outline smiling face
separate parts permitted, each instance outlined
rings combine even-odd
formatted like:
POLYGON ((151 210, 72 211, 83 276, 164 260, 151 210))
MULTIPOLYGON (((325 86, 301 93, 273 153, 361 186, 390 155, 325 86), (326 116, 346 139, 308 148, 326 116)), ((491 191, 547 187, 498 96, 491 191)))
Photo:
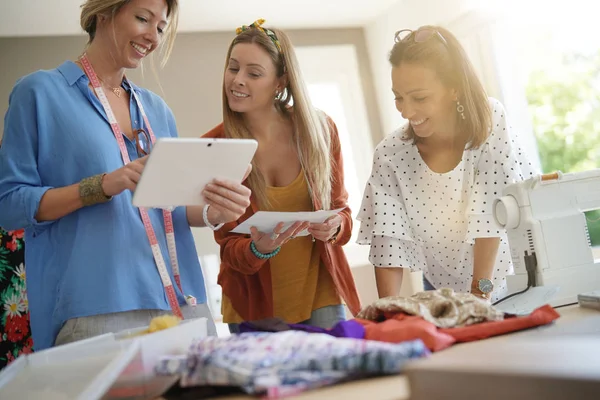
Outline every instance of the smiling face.
POLYGON ((457 95, 455 90, 444 85, 433 69, 418 64, 403 62, 392 68, 392 88, 395 98, 396 107, 405 119, 409 120, 416 136, 423 138, 429 137, 437 133, 443 133, 454 132, 457 122, 456 99, 457 95))
POLYGON ((232 48, 227 67, 225 71, 223 84, 230 109, 235 112, 244 113, 273 108, 276 93, 284 89, 284 79, 277 77, 275 66, 271 57, 262 47, 255 43, 238 43, 232 48))
POLYGON ((111 47, 110 51, 118 65, 124 68, 134 68, 138 67, 142 59, 154 51, 160 44, 167 22, 168 7, 165 0, 131 0, 118 11, 114 19, 104 16, 98 15, 98 33, 108 38, 107 45, 111 47))

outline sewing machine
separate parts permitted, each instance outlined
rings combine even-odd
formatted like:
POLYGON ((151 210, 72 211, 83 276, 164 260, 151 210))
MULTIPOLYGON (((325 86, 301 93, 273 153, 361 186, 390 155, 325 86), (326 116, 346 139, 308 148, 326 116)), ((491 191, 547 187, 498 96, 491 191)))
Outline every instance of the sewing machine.
POLYGON ((558 285, 560 290, 550 305, 557 306, 576 302, 579 294, 600 289, 600 259, 595 259, 589 235, 586 212, 600 209, 600 169, 583 172, 563 174, 560 172, 538 176, 506 187, 501 198, 497 199, 494 204, 494 216, 497 222, 506 229, 515 273, 507 277, 508 294, 522 291, 528 287, 558 285))

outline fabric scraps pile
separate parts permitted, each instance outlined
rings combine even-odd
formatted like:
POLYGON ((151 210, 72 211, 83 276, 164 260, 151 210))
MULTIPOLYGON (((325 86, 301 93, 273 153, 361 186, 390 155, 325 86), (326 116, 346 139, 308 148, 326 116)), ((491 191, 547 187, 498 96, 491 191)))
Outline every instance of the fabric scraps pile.
POLYGON ((426 356, 429 352, 421 340, 408 341, 400 344, 393 344, 349 338, 338 338, 325 334, 291 330, 277 333, 245 333, 224 338, 210 337, 199 339, 193 344, 187 355, 162 358, 155 371, 161 375, 181 375, 180 386, 185 387, 208 385, 239 386, 249 394, 262 395, 269 399, 278 398, 343 381, 371 376, 399 373, 409 360, 426 356))

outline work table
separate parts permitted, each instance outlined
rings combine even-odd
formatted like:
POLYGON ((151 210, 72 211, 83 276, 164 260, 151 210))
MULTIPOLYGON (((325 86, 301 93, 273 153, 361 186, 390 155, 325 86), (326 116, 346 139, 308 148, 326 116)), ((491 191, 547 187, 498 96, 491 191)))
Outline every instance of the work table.
MULTIPOLYGON (((525 340, 541 338, 562 338, 566 335, 583 335, 600 341, 600 311, 580 307, 576 305, 556 309, 562 316, 552 324, 536 328, 495 337, 481 341, 458 344, 439 352, 433 354, 427 359, 415 361, 420 367, 424 367, 450 363, 470 357, 476 354, 485 354, 487 349, 491 349, 521 339, 525 340)), ((293 398, 299 400, 334 399, 349 400, 353 399, 384 400, 407 400, 411 399, 409 380, 406 374, 373 378, 345 383, 306 392, 293 398)), ((257 398, 249 395, 232 395, 218 398, 222 400, 244 400, 257 398)), ((490 397, 485 395, 486 400, 490 397)))

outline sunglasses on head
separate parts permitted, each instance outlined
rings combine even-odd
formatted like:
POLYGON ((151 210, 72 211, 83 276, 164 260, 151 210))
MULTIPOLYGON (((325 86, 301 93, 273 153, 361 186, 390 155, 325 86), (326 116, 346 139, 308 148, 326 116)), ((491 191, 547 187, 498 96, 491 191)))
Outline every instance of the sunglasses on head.
POLYGON ((441 33, 435 29, 431 28, 419 28, 418 30, 414 31, 410 29, 406 29, 400 30, 395 33, 395 43, 412 40, 416 43, 420 43, 425 42, 433 37, 438 37, 447 47, 447 41, 441 33))

